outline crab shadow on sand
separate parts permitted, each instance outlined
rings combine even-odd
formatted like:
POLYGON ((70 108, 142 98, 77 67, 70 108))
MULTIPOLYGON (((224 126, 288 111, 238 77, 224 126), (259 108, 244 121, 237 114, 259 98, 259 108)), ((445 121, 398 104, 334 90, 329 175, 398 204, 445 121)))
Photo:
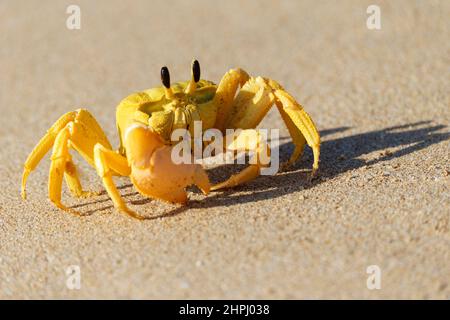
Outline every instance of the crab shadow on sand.
MULTIPOLYGON (((279 197, 296 191, 313 187, 348 171, 390 160, 395 158, 399 158, 450 138, 450 132, 441 132, 447 127, 443 125, 434 125, 431 120, 390 127, 379 130, 340 137, 329 140, 325 137, 347 131, 351 127, 342 127, 320 131, 322 137, 320 170, 318 178, 312 181, 308 180, 312 158, 312 151, 306 147, 303 157, 291 168, 272 176, 262 176, 247 184, 230 189, 212 193, 201 200, 190 200, 187 206, 179 206, 163 214, 147 217, 151 219, 174 216, 191 208, 209 208, 221 206, 231 206, 236 204, 259 201, 279 197), (377 158, 367 161, 358 158, 373 152, 381 153, 377 158)), ((244 166, 228 165, 213 169, 208 171, 212 183, 224 180, 227 176, 241 170, 244 166)), ((280 163, 287 160, 294 148, 289 138, 283 138, 279 147, 280 163)), ((101 202, 109 203, 105 207, 85 212, 86 215, 99 211, 114 209, 112 203, 103 191, 103 197, 92 202, 82 203, 71 208, 78 208, 101 202)), ((143 198, 138 200, 126 200, 135 206, 147 205, 154 200, 143 198)), ((125 199, 139 194, 134 192, 121 193, 125 199)), ((132 188, 132 184, 126 184, 118 188, 123 190, 132 188)), ((198 192, 195 188, 190 190, 198 192)))

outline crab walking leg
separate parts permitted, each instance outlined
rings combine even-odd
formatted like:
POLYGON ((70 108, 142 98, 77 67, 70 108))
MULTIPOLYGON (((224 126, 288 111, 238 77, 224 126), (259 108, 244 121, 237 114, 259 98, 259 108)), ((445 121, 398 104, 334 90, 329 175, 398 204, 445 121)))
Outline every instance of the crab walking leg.
POLYGON ((282 104, 277 99, 275 102, 278 110, 282 118, 288 129, 290 135, 293 141, 295 148, 290 158, 282 167, 286 168, 290 166, 295 163, 295 162, 303 153, 305 146, 306 142, 305 138, 299 129, 292 120, 284 109, 282 104))
MULTIPOLYGON (((106 147, 111 148, 111 146, 103 131, 93 116, 86 109, 79 109, 75 111, 67 113, 59 118, 37 145, 28 157, 24 165, 24 170, 22 178, 22 198, 26 197, 25 189, 28 176, 37 166, 43 157, 56 142, 56 138, 61 131, 68 132, 66 138, 70 143, 65 142, 69 149, 69 145, 80 153, 87 162, 94 166, 93 149, 96 143, 100 143, 106 147)), ((65 167, 60 168, 64 175, 69 188, 74 195, 84 197, 91 195, 96 193, 82 191, 76 169, 68 152, 64 154, 66 161, 65 167)))
POLYGON ((265 116, 273 104, 275 99, 272 93, 272 89, 265 81, 262 77, 251 77, 241 88, 234 100, 231 108, 229 111, 229 116, 225 124, 226 129, 252 129, 257 127, 257 126, 265 116))
MULTIPOLYGON (((277 105, 283 108, 283 109, 295 125, 300 131, 313 151, 314 161, 311 176, 313 177, 316 173, 319 167, 320 149, 320 136, 312 120, 306 111, 295 100, 292 96, 282 89, 275 89, 274 94, 276 98, 277 105)), ((293 137, 293 139, 297 139, 296 143, 296 150, 293 155, 295 157, 298 152, 297 148, 302 148, 299 142, 298 138, 293 137)))
POLYGON ((241 128, 245 129, 254 128, 259 124, 274 103, 275 103, 287 127, 295 145, 295 149, 288 162, 287 165, 294 163, 303 152, 306 143, 312 147, 314 155, 314 160, 312 176, 317 172, 320 152, 320 137, 314 124, 309 116, 297 102, 276 82, 270 79, 259 77, 251 77, 241 88, 234 101, 232 106, 229 110, 230 114, 225 125, 226 128, 241 128))
MULTIPOLYGON (((274 102, 275 97, 271 94, 272 88, 260 77, 255 78, 251 77, 241 88, 234 100, 232 106, 229 110, 229 116, 225 124, 225 128, 236 129, 245 129, 235 138, 234 142, 224 148, 228 150, 249 151, 256 151, 258 158, 257 164, 252 164, 236 175, 231 176, 227 181, 218 184, 212 187, 212 190, 236 186, 260 176, 262 164, 259 162, 260 156, 264 156, 265 149, 270 154, 269 146, 263 141, 261 135, 254 129, 265 116, 274 102), (251 147, 248 141, 253 141, 253 147, 251 147)), ((230 140, 225 139, 226 142, 230 140)))
POLYGON ((53 150, 51 158, 51 163, 49 172, 48 185, 49 198, 57 207, 64 210, 69 211, 69 209, 61 203, 62 182, 64 175, 66 164, 69 159, 70 161, 70 156, 68 148, 68 141, 70 134, 69 128, 67 126, 58 133, 54 142, 53 150))
POLYGON ((44 136, 38 143, 29 155, 24 165, 24 169, 22 177, 21 192, 22 198, 25 199, 26 197, 26 185, 27 179, 29 175, 37 166, 46 153, 51 149, 59 132, 70 122, 74 120, 76 116, 77 112, 73 111, 65 114, 58 119, 51 127, 44 136))
POLYGON ((120 211, 129 215, 134 218, 141 219, 145 219, 134 211, 128 208, 113 181, 113 173, 118 173, 123 176, 129 176, 131 172, 131 168, 129 166, 126 158, 115 152, 107 149, 100 144, 96 144, 94 148, 94 157, 95 165, 98 175, 102 178, 104 186, 113 202, 115 207, 120 211))
POLYGON ((252 162, 257 162, 252 164, 237 174, 233 175, 225 181, 217 184, 212 187, 211 190, 215 190, 234 187, 252 180, 258 177, 261 172, 261 168, 269 165, 270 159, 270 147, 264 140, 262 135, 255 129, 243 130, 235 136, 234 132, 232 138, 226 137, 225 141, 232 141, 230 144, 226 145, 226 150, 233 151, 254 151, 255 154, 252 162))
POLYGON ((233 103, 238 86, 242 86, 246 83, 250 76, 243 70, 238 68, 229 70, 222 78, 218 86, 214 97, 214 101, 213 105, 217 107, 217 111, 216 122, 214 127, 222 131, 225 129, 225 124, 230 110, 233 105, 233 103))
POLYGON ((82 187, 80 180, 77 173, 76 167, 72 160, 71 161, 71 157, 69 157, 66 163, 64 175, 67 185, 69 189, 73 195, 80 198, 84 198, 99 194, 98 192, 86 191, 83 190, 82 187))
POLYGON ((52 202, 59 208, 73 213, 78 214, 76 211, 68 208, 61 203, 62 183, 63 177, 65 177, 69 188, 73 194, 80 197, 91 195, 95 193, 83 191, 80 181, 77 175, 75 166, 72 161, 72 158, 69 152, 70 139, 71 135, 71 123, 69 122, 57 135, 54 142, 49 173, 48 185, 49 197, 52 202))

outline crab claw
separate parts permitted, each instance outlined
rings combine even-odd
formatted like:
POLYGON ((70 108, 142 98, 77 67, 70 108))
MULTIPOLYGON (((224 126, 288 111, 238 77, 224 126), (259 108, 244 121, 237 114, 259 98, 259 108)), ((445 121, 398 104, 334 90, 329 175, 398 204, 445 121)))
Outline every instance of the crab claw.
POLYGON ((127 131, 125 138, 125 143, 128 161, 131 168, 131 180, 139 192, 144 195, 174 203, 178 203, 185 204, 188 200, 185 188, 190 185, 194 184, 200 188, 205 195, 210 191, 210 184, 208 176, 200 164, 175 164, 172 160, 171 156, 173 147, 165 145, 160 137, 149 127, 137 124, 130 127, 127 131))

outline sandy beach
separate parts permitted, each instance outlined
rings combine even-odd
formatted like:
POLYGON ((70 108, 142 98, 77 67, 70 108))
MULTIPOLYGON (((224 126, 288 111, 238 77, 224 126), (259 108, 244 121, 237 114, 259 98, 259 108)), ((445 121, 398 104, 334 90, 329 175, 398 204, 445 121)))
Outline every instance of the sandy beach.
MULTIPOLYGON (((450 148, 450 41, 450 1, 377 1, 381 11, 381 30, 368 30, 366 9, 373 1, 174 1, 76 1, 81 11, 80 29, 67 29, 68 8, 72 1, 1 1, 0 5, 0 149, 0 299, 84 298, 207 299, 379 299, 450 299, 450 148), (50 154, 29 177, 27 202, 20 199, 20 182, 25 158, 45 132, 63 114, 81 107, 91 110, 115 147, 119 146, 114 114, 118 102, 131 93, 160 85, 159 68, 168 65, 173 81, 189 79, 191 58, 200 60, 203 78, 218 82, 229 68, 240 67, 252 75, 267 76, 280 82, 308 111, 322 134, 320 174, 312 183, 307 180, 312 164, 312 152, 308 147, 302 159, 291 168, 274 176, 263 176, 243 186, 206 195, 189 188, 190 203, 184 207, 145 198, 138 193, 127 178, 114 179, 129 206, 152 219, 137 221, 117 212, 106 192, 89 199, 74 199, 64 185, 63 202, 86 215, 80 218, 57 209, 48 201, 47 186, 50 154), (371 290, 367 285, 369 265, 380 269, 381 288, 371 290), (80 270, 79 289, 67 285, 73 270, 80 270)), ((275 107, 262 122, 259 128, 280 128, 280 157, 286 161, 294 147, 275 107)), ((75 152, 71 152, 88 190, 103 191, 101 181, 94 170, 75 152)), ((208 171, 212 181, 224 180, 236 168, 229 166, 208 171)))

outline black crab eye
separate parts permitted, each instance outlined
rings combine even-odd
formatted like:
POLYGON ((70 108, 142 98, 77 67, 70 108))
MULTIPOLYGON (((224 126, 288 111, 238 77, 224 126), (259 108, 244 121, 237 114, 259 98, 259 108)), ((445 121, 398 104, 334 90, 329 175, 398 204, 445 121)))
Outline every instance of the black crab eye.
POLYGON ((198 82, 200 79, 200 65, 198 61, 196 60, 195 59, 192 63, 192 71, 193 77, 195 82, 198 82))
POLYGON ((161 68, 161 80, 164 86, 168 89, 170 88, 170 74, 168 68, 165 66, 161 68))

